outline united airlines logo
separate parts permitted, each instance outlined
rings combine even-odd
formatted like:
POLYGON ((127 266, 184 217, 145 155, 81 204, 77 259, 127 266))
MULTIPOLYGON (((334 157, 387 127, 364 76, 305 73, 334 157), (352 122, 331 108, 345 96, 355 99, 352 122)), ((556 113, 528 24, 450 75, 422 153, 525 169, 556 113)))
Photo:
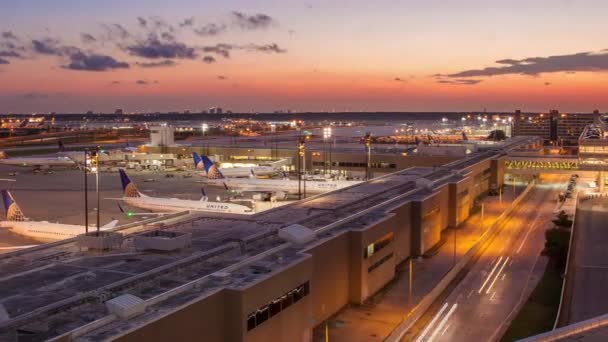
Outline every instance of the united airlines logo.
POLYGON ((207 175, 209 179, 220 179, 224 178, 224 177, 215 164, 209 168, 207 175))
POLYGON ((333 183, 319 183, 318 186, 320 188, 324 188, 324 189, 328 188, 331 189, 335 189, 337 188, 337 184, 333 183))
POLYGON ((211 204, 206 204, 206 208, 209 209, 223 210, 227 210, 229 209, 228 205, 222 204, 213 204, 209 203, 211 204))
POLYGON ((125 197, 135 198, 136 197, 140 197, 140 195, 137 189, 133 183, 129 183, 125 188, 125 197))
POLYGON ((7 219, 11 221, 25 221, 25 217, 19 207, 16 203, 12 203, 9 207, 7 211, 7 219))

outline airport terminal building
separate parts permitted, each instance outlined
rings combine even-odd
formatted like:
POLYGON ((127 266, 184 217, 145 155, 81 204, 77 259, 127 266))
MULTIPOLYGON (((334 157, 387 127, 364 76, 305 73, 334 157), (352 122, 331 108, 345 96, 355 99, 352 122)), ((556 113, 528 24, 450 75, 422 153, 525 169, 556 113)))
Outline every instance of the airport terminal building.
POLYGON ((117 230, 124 240, 120 246, 104 251, 82 248, 74 239, 0 256, 0 339, 6 341, 51 339, 55 341, 98 341, 102 340, 135 341, 197 340, 214 341, 311 341, 312 329, 350 303, 362 303, 394 279, 396 266, 411 257, 424 255, 441 241, 443 231, 466 220, 477 199, 490 189, 502 186, 505 164, 500 158, 510 150, 534 142, 526 137, 518 137, 439 165, 408 167, 347 188, 319 195, 250 216, 202 216, 194 214, 175 215, 161 223, 124 227, 117 230), (163 250, 141 247, 142 234, 148 239, 160 236, 165 239, 190 234, 187 245, 174 244, 163 250), (168 235, 150 231, 175 232, 168 235))

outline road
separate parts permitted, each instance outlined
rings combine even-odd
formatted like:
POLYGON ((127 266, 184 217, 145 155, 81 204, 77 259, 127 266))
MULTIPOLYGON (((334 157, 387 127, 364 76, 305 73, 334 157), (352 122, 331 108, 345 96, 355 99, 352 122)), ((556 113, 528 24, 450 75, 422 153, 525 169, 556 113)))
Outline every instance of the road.
POLYGON ((528 198, 504 221, 498 234, 485 245, 478 255, 478 259, 469 265, 469 271, 441 301, 437 301, 412 329, 410 335, 417 341, 492 341, 500 338, 518 311, 520 303, 523 303, 542 275, 546 261, 539 256, 544 244, 544 231, 551 225, 550 221, 553 217, 558 192, 565 187, 566 176, 553 176, 547 181, 536 186, 530 193, 528 198))

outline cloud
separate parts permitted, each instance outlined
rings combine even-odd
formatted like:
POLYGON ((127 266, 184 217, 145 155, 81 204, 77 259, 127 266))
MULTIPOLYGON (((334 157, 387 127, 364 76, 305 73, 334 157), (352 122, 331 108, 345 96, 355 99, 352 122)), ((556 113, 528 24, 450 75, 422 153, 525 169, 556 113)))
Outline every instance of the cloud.
POLYGON ((70 63, 64 66, 64 68, 72 70, 87 71, 106 71, 116 69, 122 69, 129 68, 129 64, 125 62, 120 62, 110 56, 104 55, 93 54, 89 55, 79 51, 70 55, 70 63))
POLYGON ((40 39, 36 39, 32 40, 32 47, 35 52, 40 54, 61 56, 64 54, 65 50, 60 44, 59 40, 51 38, 44 38, 40 39))
POLYGON ((119 85, 122 83, 119 81, 115 81, 117 80, 113 81, 110 83, 110 86, 114 86, 119 85))
POLYGON ((394 81, 401 82, 407 82, 407 80, 402 79, 398 77, 396 77, 395 76, 394 81))
POLYGON ((243 29, 252 30, 266 28, 275 23, 275 20, 269 16, 265 14, 247 15, 241 12, 237 11, 232 11, 232 18, 236 25, 243 29))
POLYGON ((190 17, 183 20, 182 22, 178 23, 178 25, 180 28, 193 26, 195 21, 195 19, 194 17, 190 17))
POLYGON ((519 60, 509 59, 498 60, 496 63, 502 65, 495 67, 488 67, 481 69, 474 69, 466 70, 445 76, 452 78, 487 77, 499 75, 511 75, 516 74, 534 76, 544 73, 565 72, 587 72, 608 71, 608 51, 602 51, 597 53, 591 52, 586 52, 564 55, 559 55, 544 57, 532 57, 519 60))
POLYGON ((21 54, 15 51, 1 50, 0 51, 0 57, 8 57, 21 58, 22 56, 21 54))
POLYGON ((215 36, 223 32, 227 29, 227 25, 211 23, 201 27, 194 29, 194 33, 200 36, 206 37, 207 36, 215 36))
POLYGON ((216 59, 212 56, 205 56, 202 60, 204 63, 211 64, 216 62, 216 59))
POLYGON ((219 75, 216 77, 220 80, 227 80, 228 78, 227 76, 219 75))
POLYGON ((144 80, 137 80, 135 83, 139 85, 148 85, 148 81, 144 80))
POLYGON ((168 41, 175 41, 176 39, 176 38, 172 33, 168 32, 162 32, 161 34, 161 38, 168 41))
POLYGON ((255 44, 251 44, 246 47, 250 50, 251 50, 269 53, 285 53, 288 51, 287 50, 280 48, 276 43, 272 43, 272 44, 259 45, 255 44))
POLYGON ((4 65, 9 64, 11 63, 7 60, 0 58, 0 65, 4 65))
POLYGON ((2 38, 9 40, 13 40, 18 41, 19 39, 13 32, 9 31, 3 31, 1 35, 2 38))
POLYGON ((22 98, 29 100, 33 100, 40 99, 48 98, 50 96, 47 94, 40 93, 34 92, 30 92, 32 93, 27 93, 22 95, 22 98))
POLYGON ((162 61, 158 62, 148 62, 150 63, 144 62, 137 62, 136 64, 141 67, 147 68, 162 67, 172 67, 177 65, 177 63, 172 60, 167 59, 167 60, 162 61))
POLYGON ((217 44, 213 46, 206 46, 202 48, 202 51, 206 53, 214 53, 222 56, 225 58, 230 58, 230 51, 235 48, 235 46, 231 44, 224 44, 220 43, 222 44, 217 44))
POLYGON ((551 84, 551 82, 544 82, 545 87, 546 86, 550 86, 551 84))
POLYGON ((83 43, 88 44, 96 42, 97 40, 93 35, 86 33, 81 33, 81 41, 82 39, 83 43))
POLYGON ((106 36, 106 40, 124 40, 128 39, 131 35, 129 31, 121 25, 119 24, 112 24, 108 25, 106 24, 102 24, 103 29, 105 30, 106 36))
POLYGON ((125 48, 131 55, 150 59, 163 58, 172 58, 193 59, 197 57, 197 54, 194 48, 189 47, 183 43, 177 42, 162 42, 153 36, 144 41, 141 41, 134 45, 128 46, 125 48))
POLYGON ((147 27, 147 20, 141 17, 137 17, 137 20, 140 27, 145 28, 147 27))
POLYGON ((438 79, 437 81, 438 83, 456 85, 474 85, 478 84, 482 82, 482 80, 474 79, 438 79))

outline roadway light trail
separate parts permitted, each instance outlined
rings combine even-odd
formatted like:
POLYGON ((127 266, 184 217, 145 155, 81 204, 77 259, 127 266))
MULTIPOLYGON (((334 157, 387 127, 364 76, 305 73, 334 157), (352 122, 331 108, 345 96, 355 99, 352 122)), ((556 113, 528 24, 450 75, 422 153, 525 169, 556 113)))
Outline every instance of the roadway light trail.
POLYGON ((506 265, 509 259, 509 257, 507 257, 502 265, 500 269, 496 275, 494 279, 488 288, 486 292, 486 294, 490 294, 489 293, 493 286, 496 281, 506 265))
POLYGON ((486 279, 479 290, 478 293, 481 294, 484 288, 488 282, 491 278, 496 269, 502 260, 504 258, 501 256, 498 261, 495 265, 490 273, 487 277, 486 279))
POLYGON ((444 304, 437 314, 435 315, 431 321, 425 328, 417 339, 416 342, 422 342, 430 329, 432 327, 448 306, 448 303, 444 303, 444 304))
POLYGON ((440 331, 443 331, 443 329, 446 323, 452 315, 458 306, 458 305, 459 304, 455 303, 441 321, 428 340, 428 342, 432 341, 437 335, 440 331))

